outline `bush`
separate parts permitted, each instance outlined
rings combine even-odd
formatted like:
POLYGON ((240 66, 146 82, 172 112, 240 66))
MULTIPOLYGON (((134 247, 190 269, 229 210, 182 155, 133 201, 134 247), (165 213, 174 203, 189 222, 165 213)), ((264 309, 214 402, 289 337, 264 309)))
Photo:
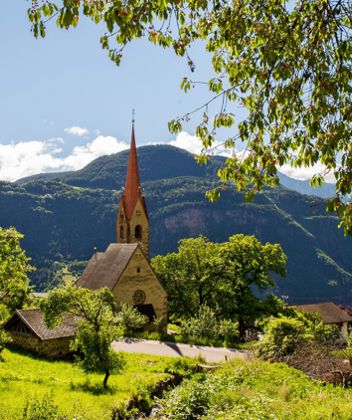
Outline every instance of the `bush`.
POLYGON ((209 386, 204 382, 200 382, 193 380, 186 380, 182 385, 167 393, 164 399, 159 400, 158 406, 160 410, 158 413, 159 418, 166 418, 169 420, 195 420, 206 414, 209 404, 211 391, 209 386))
POLYGON ((193 374, 197 372, 199 361, 195 359, 182 357, 183 358, 177 358, 171 361, 167 368, 165 369, 165 373, 170 373, 170 374, 179 376, 185 378, 190 378, 193 374))
POLYGON ((148 321, 147 317, 143 315, 135 308, 131 306, 126 304, 122 304, 121 308, 117 315, 117 319, 118 323, 122 326, 124 330, 124 334, 130 333, 134 331, 141 330, 145 326, 148 321))
POLYGON ((181 336, 183 340, 192 344, 216 344, 220 345, 224 343, 235 343, 238 339, 238 323, 228 320, 218 320, 213 310, 206 306, 202 306, 199 310, 197 316, 190 318, 181 320, 180 327, 181 336))
MULTIPOLYGON (((0 328, 0 355, 5 348, 8 343, 11 342, 11 338, 4 330, 0 328)), ((0 357, 0 362, 1 360, 1 355, 0 357)))
POLYGON ((158 334, 162 335, 166 329, 167 322, 164 317, 155 317, 153 321, 153 325, 155 329, 155 330, 158 334))
POLYGON ((22 419, 25 420, 64 420, 64 417, 60 416, 58 411, 58 407, 54 403, 52 392, 51 394, 45 394, 41 400, 36 398, 32 398, 27 400, 24 407, 22 419))
POLYGON ((238 323, 230 320, 222 320, 219 322, 218 331, 219 337, 224 340, 225 340, 226 343, 231 344, 236 343, 238 340, 238 323))
POLYGON ((313 339, 314 337, 301 320, 294 318, 282 317, 280 318, 273 318, 269 321, 264 330, 265 336, 261 343, 257 347, 259 356, 268 359, 279 359, 282 357, 293 353, 297 347, 301 346, 305 342, 313 339))

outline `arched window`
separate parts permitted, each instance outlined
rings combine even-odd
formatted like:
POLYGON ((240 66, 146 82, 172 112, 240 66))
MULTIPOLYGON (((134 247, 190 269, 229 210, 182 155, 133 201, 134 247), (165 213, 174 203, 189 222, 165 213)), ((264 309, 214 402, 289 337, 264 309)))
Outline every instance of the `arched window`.
POLYGON ((137 225, 135 228, 135 238, 141 240, 142 238, 142 229, 141 225, 137 225))
POLYGON ((124 237, 124 230, 123 226, 120 226, 120 239, 123 239, 124 237))

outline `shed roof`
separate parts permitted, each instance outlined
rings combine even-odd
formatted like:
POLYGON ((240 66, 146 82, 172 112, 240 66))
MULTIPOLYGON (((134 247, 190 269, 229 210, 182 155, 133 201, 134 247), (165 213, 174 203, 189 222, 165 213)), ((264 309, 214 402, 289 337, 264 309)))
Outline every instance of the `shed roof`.
POLYGON ((84 287, 93 290, 97 290, 103 287, 106 287, 113 291, 116 284, 132 257, 138 247, 138 243, 130 244, 125 244, 111 243, 104 253, 97 253, 92 256, 87 265, 81 277, 77 280, 76 285, 80 287, 84 287))
POLYGON ((36 309, 29 309, 25 310, 16 310, 15 314, 6 323, 4 326, 5 330, 10 328, 11 325, 18 319, 22 321, 36 336, 42 340, 48 340, 52 339, 69 337, 73 337, 76 331, 77 327, 77 320, 72 316, 66 316, 62 322, 57 326, 55 328, 51 329, 47 327, 44 321, 43 314, 40 310, 36 309))
POLYGON ((300 305, 294 305, 299 311, 313 313, 317 313, 321 316, 323 324, 331 324, 345 322, 352 322, 352 316, 342 309, 337 305, 332 302, 322 302, 320 303, 316 303, 300 305))

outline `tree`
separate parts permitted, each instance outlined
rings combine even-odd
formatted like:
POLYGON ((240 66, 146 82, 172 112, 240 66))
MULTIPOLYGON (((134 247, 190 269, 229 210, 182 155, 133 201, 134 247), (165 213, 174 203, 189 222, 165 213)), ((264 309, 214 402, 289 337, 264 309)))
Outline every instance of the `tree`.
POLYGON ((48 326, 52 328, 63 320, 64 316, 68 314, 77 318, 77 331, 71 345, 72 350, 79 352, 82 356, 80 363, 81 367, 86 373, 93 372, 104 373, 103 387, 107 389, 107 382, 111 374, 119 371, 124 366, 124 360, 121 354, 114 352, 111 348, 111 343, 122 335, 122 330, 116 318, 114 303, 112 293, 106 288, 95 291, 83 288, 75 287, 72 282, 68 282, 58 287, 50 292, 47 300, 43 303, 44 319, 48 326))
POLYGON ((184 239, 179 242, 178 253, 170 253, 164 256, 157 256, 152 259, 151 264, 164 285, 167 289, 168 293, 169 309, 170 313, 178 317, 187 316, 194 316, 198 313, 200 306, 213 304, 214 277, 215 275, 214 266, 212 262, 216 255, 219 245, 208 241, 205 237, 201 236, 196 238, 184 239))
POLYGON ((243 338, 247 327, 253 325, 253 322, 262 316, 275 312, 279 308, 275 305, 278 300, 270 294, 265 298, 262 297, 265 290, 272 288, 275 284, 273 273, 283 277, 287 274, 285 267, 287 258, 279 244, 273 244, 267 243, 263 245, 253 236, 247 236, 239 234, 230 237, 228 242, 221 244, 218 261, 218 270, 221 276, 223 282, 222 303, 224 305, 226 316, 234 317, 238 320, 239 326, 239 337, 243 338))
POLYGON ((31 272, 34 268, 29 265, 30 259, 26 257, 24 250, 20 247, 20 240, 23 236, 13 228, 6 229, 0 228, 0 353, 3 351, 9 341, 11 341, 10 336, 1 328, 13 311, 22 307, 28 300, 30 289, 27 273, 31 272))
MULTIPOLYGON (((6 229, 0 228, 0 306, 4 306, 7 310, 10 313, 17 309, 21 308, 28 298, 30 290, 29 281, 27 274, 35 269, 29 264, 30 258, 26 257, 25 251, 20 247, 20 240, 24 236, 12 228, 6 229)), ((0 313, 4 313, 3 312, 0 308, 0 313)))
MULTIPOLYGON (((105 22, 106 32, 101 38, 101 44, 113 61, 119 65, 125 46, 135 38, 146 37, 151 43, 174 49, 176 54, 187 58, 190 69, 194 70, 195 64, 189 55, 189 48, 194 41, 202 40, 207 51, 211 54, 215 76, 207 82, 211 97, 208 102, 169 123, 170 131, 175 132, 182 130, 182 123, 196 113, 200 113, 196 134, 205 146, 198 162, 205 163, 214 150, 217 129, 225 127, 230 131, 224 147, 234 152, 242 144, 246 147, 242 153, 233 153, 219 171, 220 185, 208 193, 209 198, 216 200, 222 187, 234 182, 239 190, 246 190, 249 197, 266 185, 278 185, 277 168, 286 164, 296 167, 321 166, 310 182, 315 186, 322 185, 325 175, 332 173, 336 180, 336 196, 328 201, 327 208, 338 213, 346 233, 352 234, 352 203, 344 201, 344 196, 352 192, 352 149, 350 143, 352 131, 352 98, 351 94, 352 58, 351 32, 352 20, 351 4, 345 0, 298 0, 292 3, 275 0, 169 0, 165 1, 117 0, 67 0, 61 1, 33 0, 28 13, 35 36, 45 36, 47 22, 54 17, 59 27, 68 29, 77 25, 82 13, 96 23, 105 22), (233 102, 246 108, 246 116, 242 120, 233 113, 233 102), (209 107, 219 104, 215 111, 209 107)), ((184 77, 180 87, 187 92, 198 83, 184 77)))
POLYGON ((264 298, 263 295, 266 289, 272 288, 274 284, 273 273, 285 277, 286 256, 278 244, 262 244, 253 236, 235 235, 230 237, 228 242, 220 243, 213 243, 202 237, 182 240, 177 253, 152 258, 152 266, 167 289, 170 303, 170 313, 180 318, 189 317, 195 317, 201 307, 205 305, 214 310, 218 317, 238 321, 240 338, 244 337, 245 330, 264 315, 276 313, 280 306, 280 301, 270 294, 264 298))

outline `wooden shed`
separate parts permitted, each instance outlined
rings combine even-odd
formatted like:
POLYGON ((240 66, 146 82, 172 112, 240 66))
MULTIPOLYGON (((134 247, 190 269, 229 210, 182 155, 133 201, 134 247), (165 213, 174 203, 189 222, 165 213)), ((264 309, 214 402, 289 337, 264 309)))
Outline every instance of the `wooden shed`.
POLYGON ((4 326, 5 331, 11 336, 14 344, 20 347, 34 352, 38 354, 50 357, 59 358, 67 356, 70 352, 69 345, 70 340, 74 337, 76 330, 76 320, 72 317, 66 316, 63 322, 53 329, 49 329, 44 323, 43 314, 39 309, 28 309, 26 310, 16 310, 15 314, 8 320, 4 326))

